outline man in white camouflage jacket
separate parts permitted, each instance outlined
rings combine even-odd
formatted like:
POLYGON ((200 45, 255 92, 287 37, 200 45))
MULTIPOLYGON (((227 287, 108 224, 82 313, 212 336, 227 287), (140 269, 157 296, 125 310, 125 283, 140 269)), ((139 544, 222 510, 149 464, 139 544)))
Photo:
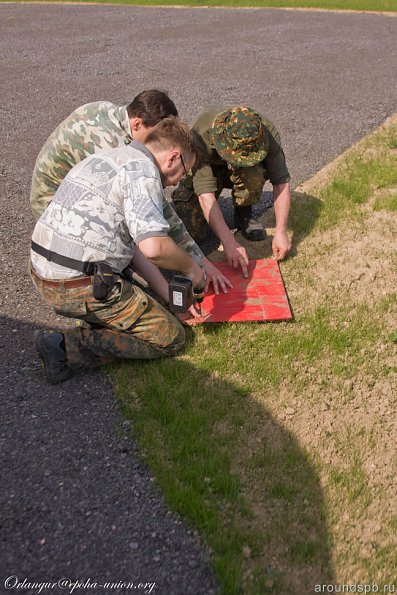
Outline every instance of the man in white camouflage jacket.
MULTIPOLYGON (((66 331, 36 331, 36 345, 44 365, 47 381, 54 384, 70 379, 76 368, 94 367, 115 359, 150 359, 173 355, 183 346, 185 338, 184 329, 175 317, 155 299, 122 274, 131 261, 138 272, 147 282, 156 295, 168 302, 168 284, 157 267, 181 272, 191 279, 196 294, 203 292, 205 276, 201 267, 169 237, 169 225, 162 212, 163 188, 177 184, 196 161, 196 147, 189 127, 177 118, 164 118, 148 135, 144 145, 135 141, 126 146, 109 149, 88 157, 73 167, 61 183, 53 199, 36 224, 32 237, 31 266, 32 281, 44 299, 58 314, 82 320, 85 324, 66 331)), ((198 315, 192 306, 189 313, 198 315)))

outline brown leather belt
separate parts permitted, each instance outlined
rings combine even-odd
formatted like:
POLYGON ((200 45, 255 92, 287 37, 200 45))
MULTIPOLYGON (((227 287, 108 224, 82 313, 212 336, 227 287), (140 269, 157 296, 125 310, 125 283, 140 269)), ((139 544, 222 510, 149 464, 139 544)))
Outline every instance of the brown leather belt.
POLYGON ((70 289, 75 288, 86 287, 92 285, 92 279, 90 276, 86 276, 77 278, 66 279, 52 280, 45 279, 39 276, 31 266, 31 273, 40 284, 44 287, 49 287, 57 289, 64 287, 70 289))

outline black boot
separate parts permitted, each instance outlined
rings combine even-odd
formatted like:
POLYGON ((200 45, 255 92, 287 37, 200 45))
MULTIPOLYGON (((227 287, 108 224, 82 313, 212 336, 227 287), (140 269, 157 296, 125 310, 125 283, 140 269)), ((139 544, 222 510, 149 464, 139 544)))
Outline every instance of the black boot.
POLYGON ((265 233, 263 225, 253 217, 252 212, 252 206, 246 206, 244 207, 235 207, 235 223, 237 227, 245 238, 250 241, 263 241, 265 238, 265 233))
POLYGON ((36 330, 34 334, 36 346, 40 357, 44 365, 45 376, 49 384, 55 384, 64 382, 73 376, 74 372, 67 364, 67 358, 64 340, 64 336, 61 332, 53 331, 46 331, 36 330))

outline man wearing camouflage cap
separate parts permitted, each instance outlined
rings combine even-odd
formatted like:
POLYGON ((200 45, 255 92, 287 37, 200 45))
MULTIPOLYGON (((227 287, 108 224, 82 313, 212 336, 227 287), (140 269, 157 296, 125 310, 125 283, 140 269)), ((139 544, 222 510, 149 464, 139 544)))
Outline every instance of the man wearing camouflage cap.
POLYGON ((200 156, 199 162, 188 175, 183 178, 172 196, 175 209, 182 219, 189 232, 197 242, 201 242, 209 230, 208 225, 217 236, 222 243, 227 261, 235 267, 240 266, 246 276, 248 259, 245 248, 239 244, 225 222, 217 202, 219 196, 223 188, 231 188, 235 211, 235 222, 245 238, 252 241, 264 240, 264 230, 262 225, 252 217, 252 205, 259 202, 265 181, 269 179, 273 186, 273 197, 276 219, 276 229, 272 245, 273 254, 278 259, 284 258, 292 247, 287 234, 287 222, 290 204, 289 175, 279 135, 272 123, 252 109, 244 106, 230 107, 215 105, 207 108, 197 117, 192 126, 200 156))

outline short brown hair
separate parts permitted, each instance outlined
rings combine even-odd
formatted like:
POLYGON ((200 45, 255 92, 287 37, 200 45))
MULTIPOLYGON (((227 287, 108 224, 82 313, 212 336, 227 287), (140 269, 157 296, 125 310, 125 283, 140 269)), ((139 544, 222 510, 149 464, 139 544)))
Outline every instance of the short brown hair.
POLYGON ((158 144, 164 149, 180 148, 181 153, 185 156, 190 156, 196 160, 197 158, 197 150, 192 131, 187 124, 178 118, 170 117, 161 120, 149 133, 145 140, 145 144, 158 144))
POLYGON ((127 107, 127 112, 129 117, 138 117, 142 119, 143 125, 147 128, 152 127, 159 123, 163 118, 171 116, 178 116, 178 112, 174 103, 165 92, 157 90, 146 90, 137 95, 127 107))

